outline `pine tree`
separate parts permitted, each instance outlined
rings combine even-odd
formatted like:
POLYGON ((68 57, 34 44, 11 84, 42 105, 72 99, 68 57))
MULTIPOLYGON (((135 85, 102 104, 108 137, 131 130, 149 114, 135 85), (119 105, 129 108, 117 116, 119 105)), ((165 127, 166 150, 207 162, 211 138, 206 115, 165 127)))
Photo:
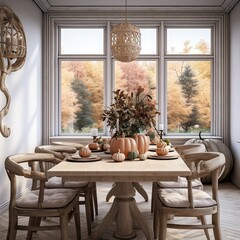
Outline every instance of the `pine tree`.
POLYGON ((91 127, 92 123, 93 125, 92 114, 92 108, 90 98, 91 95, 83 81, 79 79, 75 79, 72 83, 72 88, 75 93, 76 91, 77 96, 77 100, 81 107, 78 111, 75 112, 76 116, 76 120, 74 124, 75 131, 82 131, 82 128, 87 127, 91 127))
POLYGON ((190 107, 191 105, 191 111, 188 116, 187 115, 185 119, 182 123, 181 121, 181 126, 184 130, 185 132, 189 132, 189 131, 195 124, 201 125, 201 122, 199 112, 196 106, 194 98, 198 93, 198 80, 194 78, 195 76, 190 66, 186 66, 183 72, 179 78, 179 84, 181 85, 181 89, 183 96, 186 100, 186 107, 190 107))
POLYGON ((190 66, 186 66, 184 70, 184 71, 179 78, 179 84, 181 84, 182 91, 184 98, 185 96, 186 102, 186 103, 190 105, 192 104, 194 100, 193 99, 198 93, 197 86, 198 88, 198 80, 193 78, 195 77, 195 76, 190 66))

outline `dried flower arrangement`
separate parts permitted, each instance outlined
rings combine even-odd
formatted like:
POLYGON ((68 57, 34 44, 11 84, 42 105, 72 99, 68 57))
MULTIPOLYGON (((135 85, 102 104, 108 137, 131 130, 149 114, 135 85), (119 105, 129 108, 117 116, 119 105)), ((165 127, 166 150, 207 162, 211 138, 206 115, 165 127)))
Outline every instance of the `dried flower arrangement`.
POLYGON ((119 89, 113 92, 115 96, 114 97, 114 103, 109 106, 111 107, 104 109, 102 116, 103 121, 107 120, 107 126, 109 126, 112 133, 115 130, 113 137, 124 136, 128 136, 132 137, 134 134, 145 131, 146 131, 147 133, 148 129, 155 128, 156 124, 156 116, 161 113, 156 109, 156 102, 152 98, 152 96, 148 93, 144 92, 144 88, 139 86, 136 92, 127 93, 123 90, 119 89))

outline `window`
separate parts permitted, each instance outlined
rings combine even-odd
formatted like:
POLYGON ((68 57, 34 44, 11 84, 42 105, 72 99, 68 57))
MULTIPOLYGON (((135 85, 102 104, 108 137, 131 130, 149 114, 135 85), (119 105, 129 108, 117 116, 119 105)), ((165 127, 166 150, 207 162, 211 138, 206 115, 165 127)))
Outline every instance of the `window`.
POLYGON ((113 91, 120 88, 130 92, 141 86, 151 93, 157 103, 161 114, 157 121, 159 123, 164 123, 166 135, 173 135, 196 134, 200 131, 206 134, 213 134, 212 124, 215 119, 213 104, 213 90, 214 72, 216 68, 213 39, 214 35, 214 29, 212 25, 199 27, 199 23, 194 27, 187 27, 183 25, 165 25, 164 22, 141 27, 142 50, 137 60, 129 63, 122 63, 112 58, 105 36, 110 36, 111 22, 101 27, 95 26, 91 27, 81 26, 59 27, 58 80, 59 85, 58 100, 58 135, 89 135, 93 127, 98 129, 99 134, 108 135, 108 130, 101 119, 101 114, 104 108, 110 105, 113 100, 113 91))
POLYGON ((62 29, 61 30, 61 38, 60 46, 61 46, 60 50, 61 54, 72 54, 74 55, 79 54, 83 55, 84 54, 88 55, 91 54, 95 55, 98 54, 103 54, 104 52, 104 42, 103 44, 104 38, 103 39, 104 30, 101 28, 77 28, 73 29, 69 28, 64 28, 62 29))
POLYGON ((211 133, 211 90, 212 82, 213 60, 211 37, 212 35, 211 28, 166 28, 167 39, 166 46, 167 51, 166 58, 167 72, 166 70, 167 86, 167 129, 168 133, 197 133, 200 131, 204 133, 211 133))
POLYGON ((89 128, 94 127, 98 128, 100 133, 102 132, 103 128, 103 122, 99 118, 103 108, 104 90, 103 71, 104 73, 104 61, 69 61, 63 60, 60 65, 61 71, 61 133, 64 134, 78 134, 76 133, 89 134, 92 130, 89 128))
POLYGON ((200 130, 204 133, 211 133, 211 61, 167 61, 167 117, 168 123, 167 125, 168 133, 198 133, 200 130))
POLYGON ((201 54, 199 55, 211 54, 211 28, 167 28, 167 54, 201 54))
POLYGON ((60 88, 59 95, 60 103, 59 115, 61 120, 59 123, 60 134, 68 135, 81 134, 90 134, 92 127, 98 128, 100 135, 103 131, 103 123, 99 117, 103 109, 104 103, 104 71, 105 65, 104 58, 98 59, 96 58, 100 55, 104 56, 104 28, 61 28, 60 32, 59 67, 59 72, 60 88), (86 58, 90 58, 87 61, 86 58))

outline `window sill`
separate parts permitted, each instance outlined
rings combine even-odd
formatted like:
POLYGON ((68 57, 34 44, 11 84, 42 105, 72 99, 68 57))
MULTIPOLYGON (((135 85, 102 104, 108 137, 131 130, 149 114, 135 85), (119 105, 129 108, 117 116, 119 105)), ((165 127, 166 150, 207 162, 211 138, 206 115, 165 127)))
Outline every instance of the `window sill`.
MULTIPOLYGON (((50 137, 50 143, 60 141, 71 142, 75 142, 83 144, 87 144, 91 142, 92 142, 93 138, 92 136, 52 136, 54 137, 50 137)), ((186 136, 165 136, 163 137, 169 139, 172 144, 174 145, 178 145, 183 144, 190 139, 198 139, 199 137, 195 135, 190 135, 186 136)), ((218 136, 202 136, 203 139, 217 139, 222 140, 222 137, 218 136)), ((110 139, 110 136, 102 136, 100 137, 110 139)))

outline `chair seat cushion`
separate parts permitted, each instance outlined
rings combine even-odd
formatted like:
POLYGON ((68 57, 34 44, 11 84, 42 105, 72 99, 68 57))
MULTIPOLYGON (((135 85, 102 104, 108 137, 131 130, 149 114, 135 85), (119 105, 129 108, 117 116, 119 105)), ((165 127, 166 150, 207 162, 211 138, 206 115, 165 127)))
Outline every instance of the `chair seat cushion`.
POLYGON ((90 183, 86 182, 70 181, 63 182, 61 177, 53 177, 49 179, 45 184, 46 187, 49 188, 81 188, 88 187, 86 186, 90 183))
MULTIPOLYGON (((185 177, 178 177, 178 181, 161 181, 157 182, 158 187, 161 188, 187 188, 188 185, 187 180, 185 177)), ((198 188, 199 186, 199 188, 203 186, 201 182, 202 181, 200 181, 196 179, 195 178, 192 182, 192 187, 194 188, 198 188)))
MULTIPOLYGON (((42 207, 45 208, 60 208, 65 206, 72 201, 75 197, 77 193, 75 190, 69 189, 45 189, 44 194, 44 199, 42 207)), ((16 200, 16 206, 20 208, 37 208, 38 204, 38 202, 39 190, 34 190, 26 193, 16 200)))
MULTIPOLYGON (((188 189, 183 189, 179 188, 175 189, 174 188, 164 189, 164 188, 158 190, 158 196, 159 198, 165 206, 179 208, 185 208, 189 207, 188 194, 188 189)), ((193 189, 193 193, 194 205, 197 208, 206 207, 210 207, 216 205, 216 201, 212 199, 210 195, 205 192, 201 190, 195 189, 193 189)))

